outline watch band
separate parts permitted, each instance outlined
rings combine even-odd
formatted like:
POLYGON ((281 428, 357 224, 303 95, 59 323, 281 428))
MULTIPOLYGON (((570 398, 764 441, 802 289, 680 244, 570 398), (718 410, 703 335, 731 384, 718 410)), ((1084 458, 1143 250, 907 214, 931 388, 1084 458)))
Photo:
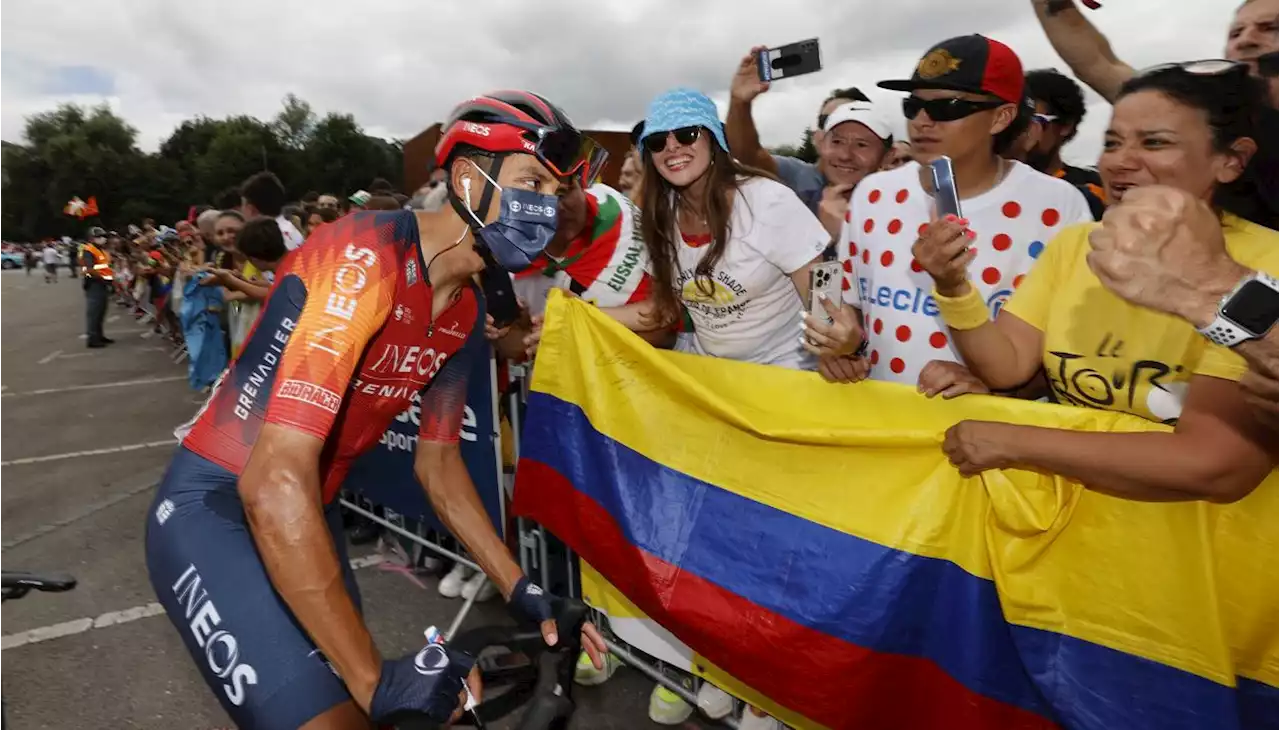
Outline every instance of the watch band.
POLYGON ((1215 344, 1230 348, 1252 339, 1262 336, 1265 332, 1257 333, 1251 332, 1227 317, 1225 313, 1231 300, 1248 283, 1257 281, 1280 293, 1280 283, 1274 278, 1263 272, 1255 271, 1247 275, 1229 292, 1220 301, 1214 321, 1204 328, 1198 328, 1198 332, 1215 344))

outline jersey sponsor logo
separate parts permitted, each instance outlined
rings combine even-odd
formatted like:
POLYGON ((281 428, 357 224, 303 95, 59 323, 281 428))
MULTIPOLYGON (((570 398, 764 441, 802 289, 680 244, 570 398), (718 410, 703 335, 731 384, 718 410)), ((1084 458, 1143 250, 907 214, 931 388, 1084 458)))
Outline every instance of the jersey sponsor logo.
POLYGON ((1004 305, 1013 293, 1013 289, 1002 289, 994 292, 991 296, 986 299, 986 303, 993 319, 998 315, 1004 305))
POLYGON ((368 372, 387 375, 398 374, 416 374, 428 381, 437 373, 448 357, 448 353, 438 352, 433 348, 423 348, 417 345, 406 346, 386 344, 368 372))
POLYGON ((344 263, 338 266, 333 276, 331 288, 322 311, 327 321, 309 336, 306 344, 309 349, 317 349, 339 357, 350 344, 343 336, 346 332, 357 311, 359 301, 357 296, 369 283, 368 271, 377 261, 375 251, 349 243, 343 253, 344 263))
POLYGON ((639 261, 643 245, 643 240, 638 228, 634 233, 633 238, 624 255, 622 261, 614 270, 607 284, 614 291, 621 292, 639 261))
POLYGON ((207 591, 202 586, 202 579, 193 563, 189 566, 172 586, 173 593, 184 613, 190 632, 198 647, 203 649, 209 671, 218 679, 223 681, 223 691, 234 706, 241 706, 246 699, 248 686, 258 684, 258 674, 252 665, 241 661, 237 638, 231 632, 220 628, 221 617, 207 591))
POLYGON ((418 269, 416 259, 411 259, 406 262, 405 273, 406 285, 411 286, 418 281, 418 269))
POLYGON ((486 137, 490 136, 491 131, 489 126, 470 122, 463 122, 462 125, 464 131, 471 134, 486 137))
POLYGON ((169 499, 164 499, 157 507, 155 514, 158 525, 163 526, 175 510, 175 504, 169 499))
POLYGON ((460 322, 455 321, 447 327, 437 329, 437 331, 451 336, 456 338, 465 340, 468 335, 458 329, 460 322))
POLYGON ((433 643, 426 646, 414 657, 414 668, 420 674, 426 676, 433 676, 440 673, 449 666, 450 661, 446 651, 442 645, 433 643))
POLYGON ((878 287, 872 292, 868 278, 859 278, 860 293, 862 302, 873 305, 931 317, 936 317, 939 313, 936 301, 931 295, 918 287, 898 289, 885 286, 878 287))
MULTIPOLYGON (((252 366, 240 387, 234 411, 235 415, 241 420, 248 420, 264 387, 270 383, 284 347, 296 325, 295 321, 289 318, 283 318, 268 343, 267 350, 261 356, 257 363, 252 366)), ((249 365, 250 360, 243 358, 245 365, 249 365)))
POLYGON ((412 323, 413 319, 412 310, 404 305, 397 304, 393 313, 396 321, 402 321, 406 323, 412 323))
POLYGON ((332 390, 310 383, 294 379, 288 379, 281 384, 276 393, 277 397, 294 400, 316 406, 335 415, 339 412, 342 402, 341 396, 332 390))

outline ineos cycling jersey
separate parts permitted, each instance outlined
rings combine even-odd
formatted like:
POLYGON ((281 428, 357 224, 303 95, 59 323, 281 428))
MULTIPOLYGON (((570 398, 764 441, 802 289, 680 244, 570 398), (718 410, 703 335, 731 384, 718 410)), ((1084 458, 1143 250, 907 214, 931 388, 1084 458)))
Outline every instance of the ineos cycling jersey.
POLYGON ((287 255, 276 272, 276 281, 242 350, 182 439, 185 447, 239 476, 264 423, 280 424, 311 434, 325 442, 320 463, 324 502, 329 502, 336 494, 353 460, 377 443, 393 418, 408 408, 415 393, 421 393, 420 441, 457 442, 464 408, 468 373, 475 359, 486 357, 483 300, 475 286, 466 286, 443 311, 433 316, 432 289, 426 280, 415 215, 408 211, 368 211, 350 215, 317 230, 305 246, 287 255))

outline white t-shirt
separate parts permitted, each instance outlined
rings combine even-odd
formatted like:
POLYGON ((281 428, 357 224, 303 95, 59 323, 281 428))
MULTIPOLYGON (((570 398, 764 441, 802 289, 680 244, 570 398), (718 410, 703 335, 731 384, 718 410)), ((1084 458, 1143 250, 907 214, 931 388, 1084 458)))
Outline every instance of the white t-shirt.
POLYGON ((291 251, 296 249, 302 245, 305 239, 301 233, 288 218, 281 215, 275 219, 282 234, 284 241, 287 250, 291 251))
POLYGON ((693 351, 699 354, 798 369, 814 369, 817 361, 800 347, 802 301, 789 275, 815 260, 829 244, 830 234, 788 187, 763 177, 744 182, 734 202, 731 215, 731 233, 722 257, 711 274, 711 293, 706 293, 707 281, 700 291, 694 270, 709 250, 709 246, 680 243, 674 285, 694 324, 693 351))
POLYGON ((54 247, 47 247, 42 250, 42 259, 44 264, 49 265, 57 265, 59 261, 58 253, 54 247))
MULTIPOLYGON (((934 201, 919 183, 920 164, 912 162, 899 168, 867 176, 852 193, 849 212, 841 236, 840 254, 846 271, 845 302, 861 309, 870 346, 871 378, 916 386, 920 370, 931 360, 961 362, 931 294, 934 281, 916 264, 910 251, 923 225, 929 221, 934 201)), ((977 288, 994 317, 1046 246, 1063 227, 1093 219, 1084 196, 1071 184, 1014 161, 1003 182, 979 196, 961 200, 961 211, 977 235, 972 244, 979 252, 970 267, 971 284, 977 288)))

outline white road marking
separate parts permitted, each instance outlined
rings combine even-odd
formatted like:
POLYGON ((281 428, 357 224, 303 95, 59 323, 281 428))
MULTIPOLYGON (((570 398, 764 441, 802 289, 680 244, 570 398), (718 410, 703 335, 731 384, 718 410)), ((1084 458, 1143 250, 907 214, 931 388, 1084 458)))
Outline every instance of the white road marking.
POLYGON ((145 385, 183 380, 187 379, 186 375, 157 377, 103 383, 52 388, 21 392, 4 392, 0 394, 5 397, 14 397, 39 395, 105 388, 120 387, 138 385, 145 385))
POLYGON ((42 365, 47 364, 58 357, 64 351, 60 350, 55 350, 38 361, 38 364, 42 365))
POLYGON ((112 323, 118 321, 121 315, 115 314, 108 317, 105 321, 108 323, 112 323))
MULTIPOLYGON (((0 637, 0 651, 79 634, 95 629, 99 629, 131 622, 145 618, 164 614, 164 608, 157 602, 151 602, 146 604, 118 611, 111 611, 92 618, 82 618, 11 634, 0 637)), ((381 555, 375 554, 366 557, 351 559, 350 564, 353 570, 357 570, 379 564, 384 560, 381 555)))
POLYGON ((178 443, 176 439, 168 439, 166 440, 140 443, 114 447, 81 451, 50 455, 22 458, 0 462, 0 466, 10 466, 37 463, 81 457, 115 453, 172 445, 178 443))

